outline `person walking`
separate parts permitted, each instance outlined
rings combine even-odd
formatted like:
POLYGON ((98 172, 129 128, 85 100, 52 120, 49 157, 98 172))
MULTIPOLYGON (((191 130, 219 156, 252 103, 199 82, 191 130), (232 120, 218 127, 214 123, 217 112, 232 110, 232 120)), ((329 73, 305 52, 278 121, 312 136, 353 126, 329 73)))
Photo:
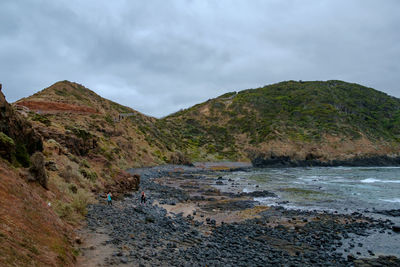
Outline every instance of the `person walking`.
POLYGON ((146 201, 146 196, 144 192, 145 191, 142 191, 141 196, 141 203, 144 203, 145 205, 146 201))
POLYGON ((112 196, 111 192, 108 192, 107 197, 107 203, 108 205, 112 205, 112 196))

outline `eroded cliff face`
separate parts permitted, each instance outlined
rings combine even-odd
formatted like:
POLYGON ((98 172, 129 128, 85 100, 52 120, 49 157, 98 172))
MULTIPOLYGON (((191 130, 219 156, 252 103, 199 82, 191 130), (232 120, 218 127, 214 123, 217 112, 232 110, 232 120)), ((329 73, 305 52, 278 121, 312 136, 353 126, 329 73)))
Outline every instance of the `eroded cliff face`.
POLYGON ((248 157, 255 167, 279 167, 324 166, 387 166, 400 165, 400 148, 398 143, 382 140, 377 140, 374 142, 365 137, 354 139, 350 139, 343 136, 342 137, 325 135, 322 141, 309 143, 301 143, 289 140, 283 141, 273 141, 254 147, 247 148, 248 157))
POLYGON ((98 137, 92 135, 88 132, 81 130, 77 130, 73 131, 69 130, 65 132, 58 131, 55 129, 51 129, 41 126, 43 127, 36 127, 37 130, 42 136, 45 140, 54 140, 62 146, 66 148, 73 154, 77 156, 87 156, 91 151, 95 150, 98 146, 98 137))
POLYGON ((1 90, 1 85, 0 87, 0 156, 11 162, 20 164, 25 167, 29 166, 29 155, 32 155, 34 152, 43 150, 43 143, 40 135, 35 131, 30 123, 18 114, 10 104, 6 100, 4 95, 1 90))

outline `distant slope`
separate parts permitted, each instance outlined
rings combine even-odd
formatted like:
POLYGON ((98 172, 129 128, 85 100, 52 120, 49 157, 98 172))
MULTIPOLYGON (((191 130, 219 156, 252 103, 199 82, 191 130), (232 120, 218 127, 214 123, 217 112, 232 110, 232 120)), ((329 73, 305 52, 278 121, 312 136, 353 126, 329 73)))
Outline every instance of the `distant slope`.
POLYGON ((359 85, 340 81, 314 82, 301 82, 289 81, 266 86, 261 88, 229 93, 173 114, 163 119, 162 123, 179 137, 185 145, 187 150, 192 156, 201 158, 213 155, 217 158, 224 159, 245 159, 258 152, 269 153, 273 156, 288 156, 294 159, 304 160, 308 157, 321 160, 344 159, 358 156, 379 155, 399 153, 400 129, 400 100, 373 89, 359 85))

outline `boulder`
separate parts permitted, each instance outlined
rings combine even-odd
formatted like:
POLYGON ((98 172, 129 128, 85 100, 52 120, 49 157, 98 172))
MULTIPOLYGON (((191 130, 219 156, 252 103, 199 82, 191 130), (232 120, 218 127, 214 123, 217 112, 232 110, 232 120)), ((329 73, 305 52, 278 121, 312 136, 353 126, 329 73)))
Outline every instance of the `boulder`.
POLYGON ((171 155, 169 161, 170 164, 185 165, 189 166, 193 166, 193 165, 189 158, 181 152, 179 151, 177 151, 172 154, 171 155))
POLYGON ((400 233, 400 225, 393 225, 392 228, 393 231, 397 233, 400 233))
POLYGON ((133 175, 129 173, 124 171, 120 171, 114 178, 112 183, 105 185, 105 192, 112 192, 113 196, 118 197, 122 196, 123 195, 127 192, 133 191, 137 191, 139 189, 140 179, 140 175, 136 174, 133 174, 133 175))

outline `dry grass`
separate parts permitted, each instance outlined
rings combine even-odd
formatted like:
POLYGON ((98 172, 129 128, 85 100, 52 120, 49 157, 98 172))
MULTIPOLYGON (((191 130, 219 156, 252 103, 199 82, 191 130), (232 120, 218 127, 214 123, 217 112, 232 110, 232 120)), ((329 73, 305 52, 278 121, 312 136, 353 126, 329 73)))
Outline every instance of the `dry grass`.
POLYGON ((224 166, 220 165, 222 166, 214 166, 210 167, 211 170, 216 171, 229 170, 230 168, 231 167, 224 166))
POLYGON ((71 229, 65 225, 47 204, 46 198, 50 196, 48 192, 39 185, 30 183, 29 184, 19 176, 18 171, 9 167, 6 162, 0 161, 0 251, 0 266, 71 266, 74 262, 74 257, 71 252, 73 247, 66 237, 70 233, 71 229))

